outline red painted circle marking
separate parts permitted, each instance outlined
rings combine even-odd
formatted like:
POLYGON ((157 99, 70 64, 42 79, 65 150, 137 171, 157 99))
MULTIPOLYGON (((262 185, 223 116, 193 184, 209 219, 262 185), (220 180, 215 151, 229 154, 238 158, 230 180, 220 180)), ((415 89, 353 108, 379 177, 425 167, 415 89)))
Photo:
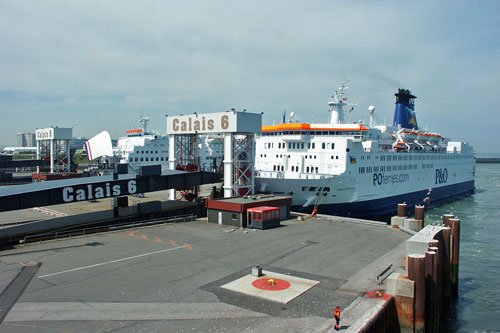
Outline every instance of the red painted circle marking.
POLYGON ((252 285, 257 288, 263 290, 274 291, 287 289, 292 285, 287 281, 284 280, 273 278, 275 285, 271 285, 269 282, 270 278, 262 278, 254 281, 253 281, 252 285))
POLYGON ((371 291, 367 292, 366 297, 371 298, 381 298, 385 300, 388 300, 391 296, 391 295, 382 291, 372 290, 374 291, 371 291))

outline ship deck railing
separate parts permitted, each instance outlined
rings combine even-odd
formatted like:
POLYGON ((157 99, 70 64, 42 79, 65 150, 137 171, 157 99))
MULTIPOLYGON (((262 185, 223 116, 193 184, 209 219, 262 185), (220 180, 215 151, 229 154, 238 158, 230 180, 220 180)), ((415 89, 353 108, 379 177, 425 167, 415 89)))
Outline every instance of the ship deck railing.
POLYGON ((334 174, 312 173, 298 173, 294 172, 276 171, 256 171, 256 177, 268 178, 285 179, 299 179, 304 180, 325 179, 333 177, 338 176, 338 174, 334 174))

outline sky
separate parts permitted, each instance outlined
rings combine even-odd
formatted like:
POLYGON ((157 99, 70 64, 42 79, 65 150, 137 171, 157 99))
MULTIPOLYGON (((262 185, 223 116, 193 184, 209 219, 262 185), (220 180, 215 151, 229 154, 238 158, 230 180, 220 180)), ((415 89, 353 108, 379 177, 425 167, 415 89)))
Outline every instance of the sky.
POLYGON ((114 139, 123 136, 126 130, 139 127, 139 115, 150 115, 149 128, 165 134, 166 128, 165 115, 218 112, 232 109, 263 113, 263 125, 279 123, 285 110, 296 114, 302 122, 328 122, 328 101, 343 79, 349 80, 348 101, 356 106, 348 116, 351 121, 368 120, 368 106, 375 105, 379 123, 392 124, 397 88, 410 89, 417 97, 415 108, 420 128, 439 133, 453 140, 468 141, 480 153, 489 152, 500 153, 498 127, 500 116, 496 99, 500 85, 500 1, 294 1, 117 1, 34 1, 0 0, 0 145, 15 145, 17 133, 53 126, 72 127, 74 136, 89 138, 106 129, 114 139))

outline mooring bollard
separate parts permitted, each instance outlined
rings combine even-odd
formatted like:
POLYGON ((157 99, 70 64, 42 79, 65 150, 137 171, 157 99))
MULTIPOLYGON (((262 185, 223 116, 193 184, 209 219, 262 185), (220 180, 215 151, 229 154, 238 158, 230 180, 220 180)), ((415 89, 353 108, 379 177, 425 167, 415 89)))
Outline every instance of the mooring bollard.
POLYGON ((415 292, 414 299, 415 309, 414 328, 414 332, 424 332, 425 328, 425 293, 426 295, 425 286, 425 255, 417 254, 409 254, 408 257, 408 276, 410 280, 414 281, 415 285, 415 292))
POLYGON ((402 203, 398 204, 398 217, 407 217, 407 204, 405 203, 402 203))
POLYGON ((451 239, 450 243, 451 249, 450 251, 451 255, 451 296, 457 299, 458 295, 458 285, 459 263, 459 259, 460 237, 460 219, 454 218, 449 220, 451 232, 451 239))
POLYGON ((425 212, 425 206, 421 205, 415 205, 415 219, 418 220, 424 221, 423 225, 424 224, 425 226, 425 220, 424 216, 425 212))

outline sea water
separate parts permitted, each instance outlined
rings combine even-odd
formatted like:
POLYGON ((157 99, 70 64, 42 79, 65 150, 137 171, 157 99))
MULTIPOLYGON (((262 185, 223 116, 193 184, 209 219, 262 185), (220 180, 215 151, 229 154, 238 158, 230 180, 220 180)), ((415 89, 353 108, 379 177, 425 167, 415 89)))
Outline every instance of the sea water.
POLYGON ((460 227, 461 231, 459 273, 459 295, 457 300, 452 303, 451 315, 448 320, 446 330, 454 332, 485 331, 500 331, 500 164, 477 164, 475 182, 476 190, 474 194, 452 202, 433 207, 426 212, 426 220, 432 222, 440 222, 443 214, 452 213, 461 220, 460 227))

